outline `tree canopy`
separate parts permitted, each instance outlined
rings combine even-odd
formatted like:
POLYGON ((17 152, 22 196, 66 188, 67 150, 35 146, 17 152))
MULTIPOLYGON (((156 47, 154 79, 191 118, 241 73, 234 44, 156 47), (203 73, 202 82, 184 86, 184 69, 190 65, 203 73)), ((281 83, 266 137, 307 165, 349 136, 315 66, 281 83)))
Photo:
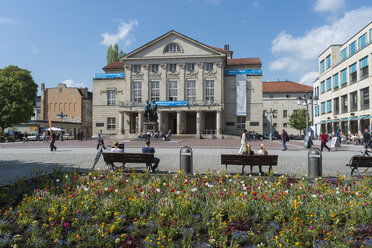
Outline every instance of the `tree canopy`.
POLYGON ((5 128, 24 122, 29 121, 33 113, 33 111, 37 94, 37 89, 38 85, 34 81, 31 75, 30 71, 12 65, 0 70, 0 126, 3 132, 5 128))
MULTIPOLYGON (((302 130, 305 131, 306 127, 306 109, 300 109, 296 111, 290 116, 288 123, 290 127, 300 130, 300 135, 302 130)), ((311 123, 309 120, 309 125, 310 127, 311 123)))
POLYGON ((122 49, 119 52, 119 48, 117 42, 114 46, 114 48, 111 44, 107 51, 107 64, 109 64, 113 62, 119 62, 122 57, 126 55, 125 54, 122 49))

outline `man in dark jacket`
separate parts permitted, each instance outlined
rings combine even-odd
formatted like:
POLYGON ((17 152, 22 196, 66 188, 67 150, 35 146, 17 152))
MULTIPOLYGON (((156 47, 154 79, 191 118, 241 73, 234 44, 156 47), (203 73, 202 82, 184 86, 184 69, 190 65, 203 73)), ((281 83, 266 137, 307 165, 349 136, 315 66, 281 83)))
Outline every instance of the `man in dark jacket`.
POLYGON ((56 137, 53 131, 51 131, 50 138, 51 139, 50 143, 50 147, 51 151, 55 150, 56 152, 57 148, 55 145, 54 146, 56 139, 56 137))
POLYGON ((368 149, 369 145, 370 136, 368 128, 366 128, 364 133, 363 134, 363 138, 364 148, 367 149, 368 149))
POLYGON ((287 149, 286 142, 289 141, 289 137, 287 133, 283 127, 282 132, 281 138, 283 147, 282 151, 286 151, 287 149))
MULTIPOLYGON (((142 147, 142 153, 155 153, 155 149, 152 147, 150 147, 150 140, 146 140, 145 145, 145 147, 142 147)), ((155 157, 154 156, 155 164, 153 166, 150 164, 146 164, 148 170, 150 170, 154 173, 158 167, 160 160, 159 158, 155 157)))

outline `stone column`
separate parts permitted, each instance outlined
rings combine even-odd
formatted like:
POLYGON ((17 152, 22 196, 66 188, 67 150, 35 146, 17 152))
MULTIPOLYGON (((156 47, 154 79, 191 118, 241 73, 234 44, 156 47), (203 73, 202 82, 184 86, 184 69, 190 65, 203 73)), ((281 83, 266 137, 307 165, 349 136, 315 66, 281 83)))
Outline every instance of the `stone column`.
POLYGON ((123 126, 124 128, 124 132, 125 134, 129 134, 130 132, 131 124, 130 126, 131 119, 130 121, 131 113, 129 112, 125 112, 124 115, 124 122, 123 126))
POLYGON ((177 134, 181 134, 182 132, 182 112, 177 112, 177 134))
POLYGON ((351 130, 351 122, 349 119, 348 123, 348 127, 347 134, 351 134, 352 133, 351 130))
POLYGON ((125 112, 121 111, 119 113, 119 134, 124 134, 124 113, 125 112))
POLYGON ((199 138, 201 134, 201 111, 198 111, 196 114, 196 133, 199 138))
POLYGON ((147 64, 143 65, 142 66, 144 70, 144 74, 142 90, 142 101, 145 102, 147 100, 151 101, 150 97, 149 88, 149 65, 147 64))
POLYGON ((163 119, 163 113, 159 111, 158 114, 158 127, 159 131, 158 129, 159 133, 161 129, 162 130, 165 131, 163 128, 163 123, 162 125, 163 119))
POLYGON ((138 114, 138 131, 140 134, 143 130, 143 123, 144 113, 143 111, 139 111, 138 114))
POLYGON ((358 134, 361 135, 364 133, 362 125, 362 120, 360 119, 356 121, 358 121, 358 134))
POLYGON ((217 136, 222 135, 222 118, 221 111, 217 111, 216 114, 216 134, 219 135, 217 136))

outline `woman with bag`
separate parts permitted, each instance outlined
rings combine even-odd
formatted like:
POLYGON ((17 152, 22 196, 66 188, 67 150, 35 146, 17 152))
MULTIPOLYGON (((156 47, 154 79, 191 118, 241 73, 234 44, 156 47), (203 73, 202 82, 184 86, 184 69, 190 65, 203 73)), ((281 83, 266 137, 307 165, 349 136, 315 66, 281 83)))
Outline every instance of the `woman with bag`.
POLYGON ((241 146, 239 150, 239 154, 242 154, 243 152, 243 151, 244 146, 246 146, 248 142, 247 131, 245 128, 241 136, 241 146))
POLYGON ((321 151, 323 151, 323 147, 327 148, 328 150, 329 152, 330 150, 330 149, 327 145, 326 143, 328 142, 327 136, 325 132, 323 130, 321 137, 321 151))

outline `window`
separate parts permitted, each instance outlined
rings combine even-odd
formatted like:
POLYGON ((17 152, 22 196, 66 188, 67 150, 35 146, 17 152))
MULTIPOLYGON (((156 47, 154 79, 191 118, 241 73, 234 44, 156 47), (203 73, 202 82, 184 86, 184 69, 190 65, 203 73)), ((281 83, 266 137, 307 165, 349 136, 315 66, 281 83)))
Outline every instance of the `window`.
POLYGON ((283 127, 287 127, 287 123, 283 123, 283 127))
POLYGON ((367 87, 365 88, 360 90, 361 104, 361 109, 368 109, 369 107, 369 87, 367 87))
POLYGON ((321 105, 321 114, 325 114, 326 110, 325 109, 325 102, 322 102, 321 105))
POLYGON ((327 90, 328 91, 332 89, 331 77, 326 80, 327 90))
POLYGON ((347 95, 343 95, 342 97, 341 95, 341 109, 342 113, 347 113, 348 111, 348 102, 347 95))
POLYGON ((140 82, 133 82, 133 88, 132 97, 133 101, 137 102, 141 102, 142 100, 142 83, 140 82))
POLYGON ((154 64, 152 65, 151 66, 151 72, 158 72, 159 70, 159 65, 158 64, 154 64))
POLYGON ((273 127, 276 128, 277 128, 278 124, 277 126, 277 123, 273 123, 273 127))
POLYGON ((286 98, 290 98, 291 96, 290 95, 286 95, 286 98))
POLYGON ((171 72, 175 72, 177 69, 177 64, 169 64, 168 70, 171 72))
POLYGON ((277 118, 277 110, 273 110, 273 118, 277 118))
POLYGON ((206 63, 205 66, 205 70, 208 71, 212 71, 213 69, 213 63, 206 63))
POLYGON ((196 101, 196 81, 187 81, 187 101, 193 102, 196 101))
POLYGON ((350 84, 352 84, 356 82, 357 80, 357 74, 356 67, 356 63, 355 63, 349 67, 349 72, 350 84))
POLYGON ((171 53, 181 52, 181 49, 179 45, 175 43, 171 43, 167 45, 164 52, 166 53, 170 52, 168 53, 171 53))
POLYGON ((368 56, 366 56, 366 57, 359 61, 360 65, 360 80, 362 80, 366 78, 368 78, 369 74, 368 69, 368 56))
POLYGON ((287 110, 283 110, 283 118, 287 118, 287 110))
POLYGON ((326 58, 326 69, 330 68, 331 66, 331 55, 328 55, 326 58))
POLYGON ((186 70, 189 71, 194 71, 195 69, 195 64, 193 63, 188 63, 186 67, 186 70))
POLYGON ((355 41, 349 45, 349 56, 353 55, 356 51, 356 42, 355 41))
POLYGON ((319 106, 315 106, 315 116, 319 116, 319 106))
POLYGON ((214 102, 214 80, 206 80, 205 83, 205 100, 208 102, 214 102))
POLYGON ((320 71, 321 73, 325 71, 325 68, 324 61, 323 59, 320 63, 320 71))
POLYGON ((367 43, 367 33, 365 33, 360 37, 358 39, 358 49, 361 49, 365 47, 367 43))
POLYGON ((107 90, 107 105, 112 106, 110 105, 115 105, 116 103, 116 90, 107 90))
POLYGON ((341 85, 342 87, 346 86, 347 82, 347 80, 346 67, 345 69, 341 71, 341 85))
POLYGON ((272 98, 275 96, 273 95, 268 96, 271 98, 272 98))
POLYGON ((328 100, 327 103, 327 113, 333 112, 332 111, 332 100, 328 100))
POLYGON ((339 105, 339 98, 338 97, 333 99, 334 107, 334 112, 335 116, 337 113, 338 115, 340 110, 339 105))
POLYGON ((170 81, 169 84, 169 101, 177 101, 177 82, 175 81, 170 81))
POLYGON ((338 73, 334 75, 333 76, 333 88, 336 89, 339 87, 338 77, 339 79, 338 74, 338 73))
POLYGON ((138 73, 136 72, 141 72, 141 65, 133 65, 133 72, 138 73))
POLYGON ((246 127, 246 117, 244 116, 237 116, 237 128, 240 129, 245 129, 246 127))
POLYGON ((321 93, 324 93, 325 91, 325 81, 322 81, 321 84, 321 93))
POLYGON ((114 117, 108 117, 107 120, 107 129, 116 129, 116 121, 114 117))
POLYGON ((372 43, 372 29, 370 29, 369 32, 370 39, 370 43, 372 43))
POLYGON ((357 91, 350 93, 350 111, 356 111, 358 110, 357 99, 357 91))
POLYGON ((341 60, 345 60, 347 57, 347 48, 344 48, 341 52, 341 60))
POLYGON ((318 86, 316 87, 315 88, 315 96, 319 96, 319 86, 318 86))
POLYGON ((151 92, 150 90, 151 95, 150 97, 151 101, 158 101, 160 100, 159 85, 159 81, 151 81, 151 92))

